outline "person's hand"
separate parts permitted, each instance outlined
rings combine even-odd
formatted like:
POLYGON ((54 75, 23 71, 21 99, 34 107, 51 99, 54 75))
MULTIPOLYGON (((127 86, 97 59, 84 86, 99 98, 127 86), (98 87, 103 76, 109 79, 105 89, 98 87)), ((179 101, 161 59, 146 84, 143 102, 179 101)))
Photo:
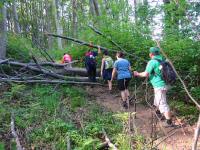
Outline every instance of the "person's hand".
POLYGON ((136 78, 139 74, 137 71, 134 71, 133 74, 136 78))
POLYGON ((101 77, 103 76, 103 72, 100 73, 101 77))

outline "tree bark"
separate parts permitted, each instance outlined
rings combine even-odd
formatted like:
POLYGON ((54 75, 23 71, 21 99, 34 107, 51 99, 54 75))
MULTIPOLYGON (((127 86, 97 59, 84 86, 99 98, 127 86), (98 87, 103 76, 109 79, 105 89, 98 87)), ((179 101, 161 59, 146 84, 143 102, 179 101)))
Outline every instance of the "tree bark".
POLYGON ((73 29, 72 36, 75 38, 77 38, 78 29, 78 25, 77 12, 77 0, 72 0, 72 11, 73 9, 72 18, 72 31, 73 29))
POLYGON ((6 82, 11 83, 9 82, 18 83, 36 83, 51 84, 71 84, 86 85, 99 85, 103 86, 103 84, 95 82, 90 82, 86 79, 85 81, 73 81, 57 80, 20 80, 22 79, 18 80, 4 78, 0 78, 1 83, 2 82, 6 82))
POLYGON ((6 8, 4 3, 3 5, 1 1, 0 3, 0 59, 5 59, 6 55, 6 47, 7 39, 7 35, 6 31, 7 33, 6 24, 6 8))
MULTIPOLYGON (((59 1, 57 0, 52 0, 53 12, 55 20, 56 28, 56 30, 57 34, 62 35, 63 33, 63 29, 59 19, 60 17, 59 18, 58 5, 59 1)), ((59 39, 58 37, 57 41, 58 47, 59 49, 63 49, 62 44, 62 39, 59 39)))
POLYGON ((90 12, 92 15, 93 17, 95 13, 94 11, 94 7, 93 0, 89 0, 89 4, 90 12))
POLYGON ((200 113, 199 116, 196 129, 194 135, 194 141, 192 146, 192 150, 197 150, 197 145, 199 137, 200 131, 200 113))
POLYGON ((93 3, 96 15, 99 16, 100 14, 99 5, 97 0, 93 0, 93 3))
POLYGON ((15 33, 19 34, 20 33, 20 29, 18 16, 16 6, 16 0, 13 0, 12 4, 12 8, 14 21, 14 27, 15 33))

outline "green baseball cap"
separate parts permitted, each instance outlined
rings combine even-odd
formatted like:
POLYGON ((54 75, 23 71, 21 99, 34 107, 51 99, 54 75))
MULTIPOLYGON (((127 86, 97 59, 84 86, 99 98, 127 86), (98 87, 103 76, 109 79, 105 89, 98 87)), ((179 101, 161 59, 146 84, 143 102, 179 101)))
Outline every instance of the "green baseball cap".
POLYGON ((153 53, 160 52, 160 49, 157 47, 152 47, 149 49, 150 53, 153 53))

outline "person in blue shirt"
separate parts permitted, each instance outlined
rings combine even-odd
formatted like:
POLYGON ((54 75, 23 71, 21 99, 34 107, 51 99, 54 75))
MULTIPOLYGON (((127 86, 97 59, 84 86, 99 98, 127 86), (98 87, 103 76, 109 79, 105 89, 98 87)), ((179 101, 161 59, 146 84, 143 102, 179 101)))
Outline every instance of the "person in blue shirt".
POLYGON ((122 105, 126 110, 128 107, 127 101, 129 100, 129 94, 130 96, 129 92, 128 87, 130 81, 132 77, 131 70, 130 62, 126 59, 124 58, 124 54, 121 52, 117 52, 116 57, 117 59, 114 64, 112 75, 111 81, 113 81, 113 78, 114 80, 116 73, 117 75, 117 80, 118 88, 121 92, 121 96, 122 100, 123 100, 122 105))

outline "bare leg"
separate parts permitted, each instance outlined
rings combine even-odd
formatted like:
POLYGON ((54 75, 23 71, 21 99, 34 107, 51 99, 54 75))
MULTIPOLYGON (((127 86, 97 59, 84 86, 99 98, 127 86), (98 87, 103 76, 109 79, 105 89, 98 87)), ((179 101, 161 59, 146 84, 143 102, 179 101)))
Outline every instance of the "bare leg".
POLYGON ((170 111, 166 112, 165 111, 164 115, 167 120, 171 119, 171 115, 170 111))
POLYGON ((121 91, 121 96, 123 101, 126 101, 126 94, 125 90, 123 91, 121 91))
POLYGON ((130 96, 129 91, 127 88, 125 91, 127 101, 129 97, 130 96))
POLYGON ((112 89, 112 83, 109 79, 108 82, 109 91, 113 90, 112 89))

